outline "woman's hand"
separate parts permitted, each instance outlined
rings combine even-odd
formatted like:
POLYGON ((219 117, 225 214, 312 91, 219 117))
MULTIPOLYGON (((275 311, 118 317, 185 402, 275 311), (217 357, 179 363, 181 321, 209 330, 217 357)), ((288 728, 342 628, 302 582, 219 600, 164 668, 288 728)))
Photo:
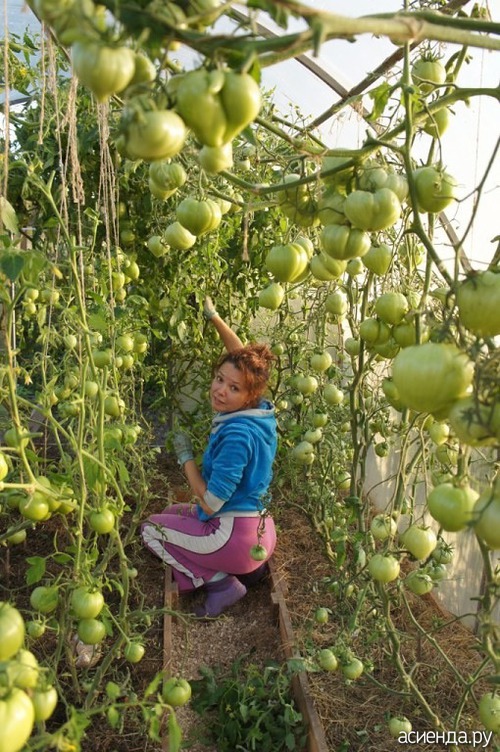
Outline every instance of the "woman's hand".
POLYGON ((218 315, 214 304, 212 300, 209 296, 206 296, 204 301, 203 310, 203 314, 206 320, 211 320, 214 316, 218 315))
POLYGON ((173 436, 172 442, 177 459, 181 468, 188 460, 192 460, 194 457, 192 443, 190 438, 185 432, 176 432, 173 436))

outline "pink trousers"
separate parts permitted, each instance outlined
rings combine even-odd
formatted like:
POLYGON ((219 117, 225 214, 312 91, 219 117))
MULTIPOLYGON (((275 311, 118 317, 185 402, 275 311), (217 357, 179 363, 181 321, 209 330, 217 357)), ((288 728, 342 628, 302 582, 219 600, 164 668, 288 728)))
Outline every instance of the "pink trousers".
POLYGON ((166 508, 161 513, 150 516, 142 525, 141 534, 146 547, 172 567, 174 578, 181 592, 192 590, 201 586, 212 579, 215 574, 221 572, 237 575, 250 573, 259 567, 263 562, 254 560, 250 554, 251 547, 259 543, 266 548, 269 559, 274 551, 276 543, 276 534, 274 522, 271 517, 232 517, 228 516, 216 517, 203 521, 198 518, 196 506, 192 504, 180 503, 166 508))

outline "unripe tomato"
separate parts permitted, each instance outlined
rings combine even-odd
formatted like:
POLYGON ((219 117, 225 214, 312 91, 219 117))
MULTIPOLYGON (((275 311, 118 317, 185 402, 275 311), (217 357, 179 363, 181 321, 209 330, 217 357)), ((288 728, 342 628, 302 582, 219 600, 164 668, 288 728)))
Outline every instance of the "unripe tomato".
POLYGON ((8 474, 9 470, 9 466, 6 457, 4 453, 0 452, 0 481, 3 481, 8 474))
POLYGON ((58 607, 58 586, 37 586, 32 592, 30 596, 30 604, 34 610, 40 612, 38 613, 47 614, 52 612, 58 607))
POLYGON ((75 42, 71 49, 71 53, 73 68, 81 83, 92 91, 99 102, 104 102, 113 94, 121 92, 132 80, 135 70, 135 54, 129 47, 110 47, 97 42, 85 40, 75 42))
POLYGON ((113 355, 111 349, 105 350, 96 350, 92 351, 92 355, 94 363, 97 368, 103 368, 111 365, 113 355))
POLYGON ((89 521, 90 527, 99 534, 106 534, 111 532, 115 524, 115 516, 111 509, 105 507, 98 511, 94 511, 90 514, 89 521))
POLYGON ((84 618, 79 621, 77 627, 77 633, 80 640, 87 645, 95 645, 102 642, 106 634, 106 629, 104 623, 94 618, 84 618))
POLYGON ((410 721, 404 716, 394 716, 389 719, 388 726, 390 736, 397 739, 401 733, 405 733, 406 735, 412 731, 412 725, 410 721))
POLYGON ((85 586, 79 586, 72 592, 71 599, 71 605, 75 616, 79 619, 85 619, 96 618, 101 611, 104 605, 104 598, 100 590, 85 586))
POLYGON ((296 387, 301 394, 305 395, 309 395, 314 393, 319 387, 319 383, 315 376, 308 375, 306 376, 301 376, 297 379, 296 383, 296 387))
POLYGON ((472 514, 475 503, 479 496, 477 492, 468 486, 455 486, 451 483, 442 483, 434 488, 429 494, 427 498, 427 503, 429 511, 432 516, 441 526, 445 531, 456 532, 462 530, 472 521, 472 514))
POLYGON ((323 670, 328 671, 334 671, 338 669, 338 662, 337 658, 332 650, 328 648, 323 648, 318 652, 317 656, 317 660, 318 664, 323 670))
POLYGON ((450 121, 450 110, 446 107, 441 107, 441 108, 428 115, 423 124, 422 128, 426 133, 434 138, 440 138, 448 128, 450 121))
POLYGON ((314 617, 315 622, 319 624, 324 624, 328 623, 329 619, 329 612, 327 608, 323 607, 318 607, 315 612, 314 617))
POLYGON ((334 292, 329 294, 325 301, 325 309, 330 313, 334 315, 342 315, 346 313, 348 309, 348 300, 346 294, 341 290, 337 290, 334 292))
POLYGON ((444 84, 446 80, 446 70, 442 63, 436 59, 421 57, 413 65, 411 71, 411 76, 412 80, 420 89, 424 93, 429 93, 437 86, 444 84))
POLYGON ((31 700, 27 694, 21 689, 17 688, 13 688, 0 698, 0 726, 2 734, 2 744, 4 752, 18 752, 24 746, 31 734, 33 728, 35 717, 35 711, 31 700))
POLYGON ((198 153, 198 158, 200 165, 204 171, 211 175, 217 174, 222 171, 230 169, 233 165, 233 155, 232 142, 218 146, 212 146, 204 145, 198 153))
POLYGON ((405 577, 404 582, 405 586, 412 592, 417 595, 423 595, 428 593, 434 588, 434 580, 426 572, 418 570, 413 570, 405 577))
POLYGON ((173 156, 180 152, 184 144, 187 135, 187 131, 184 122, 178 114, 170 110, 162 109, 139 112, 133 117, 126 130, 125 139, 126 150, 132 159, 142 159, 148 162, 165 159, 173 156))
POLYGON ((293 461, 302 464, 308 465, 313 463, 315 459, 314 446, 309 442, 305 441, 301 441, 292 449, 291 454, 293 461))
POLYGON ((369 271, 371 271, 378 276, 382 276, 388 272, 392 259, 392 252, 389 246, 385 244, 381 244, 377 246, 372 245, 365 255, 362 258, 362 262, 369 271))
MULTIPOLYGON (((402 208, 398 197, 390 188, 383 187, 374 192, 359 190, 351 191, 344 202, 344 212, 353 226, 361 230, 372 232, 387 229, 396 223, 401 214, 402 208)), ((368 252, 369 245, 365 252, 368 252)))
POLYGON ((490 548, 494 550, 500 550, 500 495, 498 485, 491 488, 487 488, 479 497, 474 507, 473 513, 474 525, 474 529, 479 538, 490 548))
POLYGON ((321 247, 325 253, 335 259, 346 260, 357 257, 363 257, 367 252, 371 246, 370 235, 360 229, 337 225, 326 225, 323 229, 320 236, 321 247))
POLYGON ((142 659, 144 655, 145 651, 145 646, 138 642, 128 642, 125 648, 124 652, 124 656, 127 661, 134 664, 139 663, 142 659))
POLYGON ((417 204, 417 208, 419 212, 439 213, 445 209, 455 200, 457 184, 456 180, 448 173, 436 167, 430 166, 426 166, 414 170, 413 177, 415 185, 417 204))
POLYGON ((306 268, 308 263, 307 253, 301 245, 292 243, 282 245, 277 245, 273 246, 266 256, 265 263, 266 267, 279 282, 291 282, 300 277, 306 268))
POLYGON ((31 651, 24 649, 20 649, 16 655, 15 659, 10 661, 7 667, 8 678, 11 685, 22 689, 32 689, 37 685, 40 668, 37 660, 35 656, 31 651))
POLYGON ((500 694, 496 693, 496 695, 493 691, 483 694, 480 699, 478 707, 480 720, 486 729, 496 734, 500 734, 500 694))
POLYGON ((397 559, 391 555, 375 554, 368 560, 368 570, 372 578, 377 581, 383 583, 387 583, 397 579, 400 571, 400 565, 397 559))
POLYGON ((375 303, 374 309, 377 316, 388 325, 395 325, 400 323, 409 309, 409 304, 407 299, 402 293, 394 292, 387 292, 379 296, 375 303))
POLYGON ((31 698, 34 710, 35 721, 40 722, 48 720, 52 715, 57 705, 58 697, 55 687, 51 686, 42 689, 37 689, 32 693, 31 698))
POLYGON ((377 540, 385 540, 397 533, 397 523, 391 515, 381 513, 376 515, 372 520, 370 526, 370 530, 373 536, 377 540))
POLYGON ((250 549, 250 557, 256 561, 265 561, 268 557, 268 552, 265 546, 261 544, 254 544, 250 549))
POLYGON ((420 526, 416 524, 412 524, 401 536, 401 541, 403 545, 416 559, 421 560, 428 558, 436 546, 437 542, 437 537, 432 528, 420 526))
POLYGON ((470 276, 457 287, 456 296, 460 322, 473 333, 482 337, 493 337, 500 334, 500 273, 488 270, 470 276))
POLYGON ((283 288, 277 281, 269 285, 259 293, 258 298, 259 306, 272 310, 276 310, 281 304, 284 298, 285 292, 283 288))
POLYGON ((188 703, 191 697, 191 686, 185 679, 173 677, 164 682, 162 693, 163 700, 169 705, 173 707, 179 707, 188 703))
POLYGON ((6 602, 0 602, 0 661, 7 661, 15 655, 21 647, 24 640, 25 628, 24 621, 19 611, 13 606, 6 602))
POLYGON ((364 670, 364 666, 361 660, 353 656, 347 663, 342 664, 342 672, 345 677, 350 680, 355 680, 361 676, 364 670))
POLYGON ((164 242, 176 250, 187 250, 193 246, 197 240, 197 236, 193 234, 178 221, 175 221, 166 227, 164 234, 164 242))
POLYGON ((326 403, 331 406, 337 406, 343 403, 344 399, 344 392, 340 389, 334 384, 329 383, 323 388, 322 395, 326 403))

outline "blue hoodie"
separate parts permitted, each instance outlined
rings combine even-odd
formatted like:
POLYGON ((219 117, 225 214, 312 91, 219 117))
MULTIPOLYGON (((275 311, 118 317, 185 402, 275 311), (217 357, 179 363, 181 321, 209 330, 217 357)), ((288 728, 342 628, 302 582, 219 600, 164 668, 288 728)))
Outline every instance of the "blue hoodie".
MULTIPOLYGON (((249 516, 258 515, 265 507, 267 494, 272 477, 272 467, 277 447, 277 437, 275 411, 274 406, 264 399, 257 408, 227 413, 217 413, 213 421, 208 445, 203 456, 202 475, 207 484, 205 500, 209 507, 214 510, 215 515, 249 516)), ((198 506, 199 519, 206 520, 211 518, 198 506)))

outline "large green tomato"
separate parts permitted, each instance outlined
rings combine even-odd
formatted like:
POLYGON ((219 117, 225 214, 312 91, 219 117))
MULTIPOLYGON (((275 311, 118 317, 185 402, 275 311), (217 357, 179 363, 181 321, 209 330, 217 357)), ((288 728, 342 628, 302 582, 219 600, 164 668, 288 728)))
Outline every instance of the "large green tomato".
POLYGON ((212 146, 204 145, 198 153, 198 160, 202 169, 210 175, 214 175, 229 169, 233 166, 233 153, 232 142, 218 146, 212 146))
POLYGON ((401 541, 403 545, 416 559, 421 560, 425 559, 430 556, 437 544, 437 537, 432 528, 420 526, 416 524, 412 524, 401 536, 401 541))
POLYGON ((415 185, 418 212, 438 213, 444 210, 455 200, 457 183, 453 177, 444 171, 436 167, 430 166, 427 166, 416 169, 413 173, 413 177, 415 185))
POLYGON ((345 395, 343 391, 334 384, 330 383, 324 386, 322 394, 323 398, 328 405, 333 406, 337 406, 343 403, 345 395))
POLYGON ((477 492, 468 486, 455 486, 451 483, 442 483, 434 488, 427 497, 427 503, 429 511, 432 516, 441 526, 445 531, 456 532, 462 530, 472 521, 472 513, 475 503, 479 496, 477 492))
POLYGON ((35 689, 31 696, 31 700, 33 705, 35 717, 35 721, 39 722, 48 720, 53 713, 57 705, 58 697, 55 687, 50 686, 43 689, 35 689))
POLYGON ((71 599, 71 604, 73 612, 78 619, 88 619, 97 617, 104 605, 104 598, 100 590, 85 586, 79 586, 72 592, 71 599))
POLYGON ((347 264, 346 260, 335 259, 322 252, 316 254, 310 259, 309 266, 311 273, 316 279, 323 281, 331 281, 339 278, 346 269, 347 264))
POLYGON ((392 260, 392 251, 387 244, 382 243, 379 245, 372 245, 365 255, 362 258, 362 262, 368 270, 373 272, 376 276, 383 276, 388 270, 392 260))
POLYGON ((1 452, 0 453, 0 481, 3 481, 7 475, 9 471, 9 466, 5 455, 1 452))
POLYGON ((37 684, 40 670, 37 659, 31 651, 24 649, 20 649, 13 660, 8 663, 7 672, 11 686, 15 686, 22 689, 34 688, 37 684))
POLYGON ((479 701, 478 709, 480 719, 486 729, 496 734, 500 734, 500 693, 489 692, 484 694, 483 694, 479 701))
POLYGON ((413 570, 405 577, 404 582, 405 586, 412 592, 417 595, 423 595, 428 593, 433 589, 435 582, 430 575, 423 571, 417 570, 413 570))
POLYGON ((370 530, 373 536, 377 540, 385 540, 393 536, 397 533, 397 524, 394 518, 390 515, 379 513, 373 518, 370 525, 370 530))
POLYGON ((50 613, 56 609, 58 604, 58 586, 43 586, 39 585, 33 590, 30 596, 30 604, 34 610, 44 614, 50 613))
POLYGON ((342 673, 347 679, 352 681, 355 680, 361 676, 364 670, 364 665, 361 660, 353 656, 348 662, 342 664, 342 673))
POLYGON ((185 705, 191 699, 191 686, 187 680, 180 678, 173 677, 166 680, 164 683, 162 691, 162 695, 165 702, 173 707, 179 707, 185 705))
POLYGON ((197 236, 194 235, 178 221, 174 221, 165 228, 164 235, 164 241, 170 246, 176 250, 187 250, 193 246, 197 240, 197 236))
POLYGON ((95 645, 101 642, 106 635, 106 629, 104 623, 97 619, 93 618, 84 618, 79 621, 77 627, 77 633, 80 640, 87 645, 95 645))
POLYGON ((285 291, 279 282, 274 282, 269 285, 259 293, 258 298, 259 306, 272 310, 276 310, 281 304, 284 298, 285 291))
POLYGON ((331 366, 333 361, 332 357, 328 351, 325 350, 320 352, 315 353, 311 356, 310 363, 311 368, 316 372, 320 373, 324 372, 331 366))
POLYGON ((345 214, 353 226, 366 231, 372 232, 387 229, 396 223, 401 214, 402 208, 399 199, 395 193, 388 188, 382 188, 372 193, 368 191, 357 190, 350 193, 345 200, 344 209, 345 214))
POLYGON ((423 124, 422 128, 426 133, 434 138, 440 138, 448 128, 450 121, 450 110, 446 107, 441 107, 441 108, 428 115, 423 124))
POLYGON ((215 228, 220 223, 222 214, 219 205, 212 201, 204 200, 199 200, 189 197, 181 201, 176 210, 176 216, 178 221, 193 235, 198 236, 208 232, 215 228))
POLYGON ((25 632, 24 621, 19 611, 13 606, 6 602, 0 602, 0 661, 6 661, 16 654, 23 644, 25 632))
POLYGON ((335 190, 329 190, 322 195, 318 203, 318 208, 317 212, 320 222, 323 226, 331 224, 336 224, 343 225, 348 224, 348 220, 344 212, 345 196, 335 190))
POLYGON ((94 41, 76 41, 71 48, 71 52, 73 68, 81 83, 92 91, 99 102, 104 102, 111 96, 124 90, 132 79, 135 71, 135 54, 129 47, 110 47, 94 41))
POLYGON ((179 75, 179 81, 174 81, 175 85, 176 107, 183 120, 192 130, 198 140, 204 145, 219 147, 229 142, 248 125, 257 115, 261 106, 260 90, 254 79, 249 74, 240 74, 218 70, 208 71, 204 68, 179 75))
POLYGON ((396 579, 399 575, 400 569, 400 565, 397 559, 391 555, 375 554, 368 560, 368 570, 372 578, 377 581, 383 583, 387 583, 396 579))
POLYGON ((298 279, 302 275, 308 264, 308 258, 306 250, 300 245, 295 243, 289 243, 284 245, 277 245, 273 246, 266 256, 265 263, 266 269, 271 272, 278 282, 292 282, 298 279))
POLYGON ((320 243, 322 248, 325 253, 335 259, 346 260, 357 257, 363 257, 368 251, 371 246, 371 242, 369 234, 360 229, 335 224, 333 225, 326 225, 323 229, 320 236, 320 243))
POLYGON ((341 290, 336 290, 328 295, 325 301, 325 309, 333 315, 340 316, 344 315, 348 309, 348 300, 346 294, 341 290))
POLYGON ((148 162, 165 159, 173 156, 180 152, 183 146, 187 135, 187 131, 181 118, 174 111, 163 109, 165 110, 152 110, 135 113, 126 127, 125 140, 126 152, 131 159, 142 159, 148 162))
POLYGON ((483 446, 494 445, 499 442, 499 437, 495 435, 495 427, 500 418, 500 404, 496 403, 490 406, 480 403, 475 397, 471 395, 459 399, 451 405, 448 415, 448 421, 455 435, 459 441, 470 446, 483 446))
POLYGON ((388 325, 380 319, 373 317, 368 317, 362 321, 359 327, 359 334, 361 339, 371 345, 382 345, 388 342, 391 335, 391 331, 388 325))
POLYGON ((145 648, 143 644, 138 642, 128 642, 125 648, 124 652, 124 656, 126 660, 130 663, 134 664, 139 663, 142 659, 145 653, 145 648))
POLYGON ((330 648, 324 648, 318 651, 317 658, 318 665, 325 671, 333 671, 337 670, 338 666, 338 662, 337 658, 334 653, 330 648))
POLYGON ((420 88, 423 93, 429 93, 437 86, 444 84, 446 80, 446 70, 442 63, 436 59, 421 57, 413 65, 411 71, 412 81, 420 88))
POLYGON ((458 308, 460 322, 475 335, 483 337, 491 337, 500 335, 500 273, 487 270, 470 276, 456 288, 456 301, 458 308))
POLYGON ((301 394, 308 395, 312 394, 318 389, 319 383, 316 377, 311 375, 307 375, 305 376, 299 376, 296 380, 296 387, 301 394))
POLYGON ((26 693, 22 689, 14 688, 0 699, 0 752, 18 752, 24 746, 31 734, 35 719, 35 712, 32 702, 26 693))
POLYGON ((149 167, 149 177, 161 190, 166 191, 174 190, 183 186, 187 179, 187 175, 183 166, 178 162, 172 162, 165 160, 158 160, 151 163, 149 167))
POLYGON ((412 731, 412 725, 410 721, 404 716, 392 716, 388 723, 388 727, 390 736, 397 739, 402 732, 406 735, 412 731))
POLYGON ((474 528, 478 537, 485 542, 488 547, 494 550, 500 550, 500 493, 497 485, 492 488, 487 488, 479 497, 473 510, 474 528))
POLYGON ((374 308, 375 312, 379 318, 387 324, 392 325, 396 325, 400 323, 410 308, 407 298, 401 293, 392 291, 380 295, 376 300, 374 308))
POLYGON ((108 534, 113 530, 115 523, 115 516, 112 510, 106 506, 101 509, 92 511, 89 517, 90 527, 99 534, 108 534))
POLYGON ((429 412, 435 414, 437 418, 445 417, 454 402, 465 394, 472 382, 475 366, 465 353, 453 344, 428 342, 423 344, 406 347, 399 352, 393 362, 392 376, 400 401, 407 407, 419 412, 429 412))
POLYGON ((314 446, 309 442, 304 440, 300 442, 292 449, 291 454, 293 461, 299 464, 309 465, 313 463, 315 459, 314 446))

